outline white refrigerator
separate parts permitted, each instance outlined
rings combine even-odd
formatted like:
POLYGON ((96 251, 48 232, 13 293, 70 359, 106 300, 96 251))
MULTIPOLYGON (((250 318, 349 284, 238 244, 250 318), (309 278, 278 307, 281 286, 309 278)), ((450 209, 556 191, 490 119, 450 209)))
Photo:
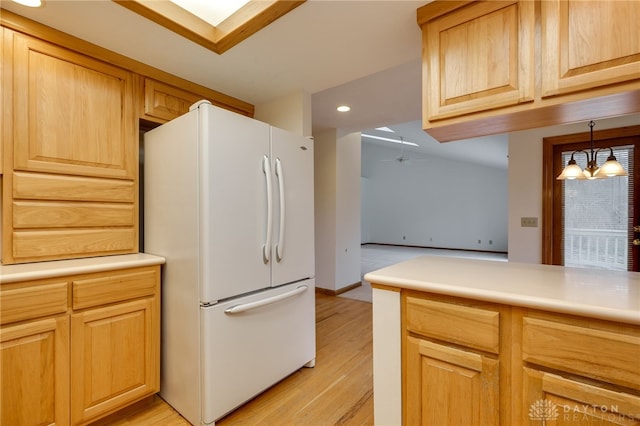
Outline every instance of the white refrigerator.
POLYGON ((144 137, 144 251, 167 258, 162 273, 162 311, 161 396, 192 424, 211 424, 224 415, 303 366, 314 366, 315 360, 313 141, 202 101, 192 106, 190 112, 146 133, 144 137))

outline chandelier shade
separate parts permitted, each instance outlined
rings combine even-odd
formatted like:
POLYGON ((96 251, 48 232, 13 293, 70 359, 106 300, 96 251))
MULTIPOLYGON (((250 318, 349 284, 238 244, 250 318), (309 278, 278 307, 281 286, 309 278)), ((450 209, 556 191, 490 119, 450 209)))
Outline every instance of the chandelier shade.
POLYGON ((585 180, 602 179, 617 176, 628 176, 628 174, 617 160, 611 147, 595 149, 593 137, 593 128, 595 125, 594 121, 590 121, 588 124, 590 128, 590 151, 580 150, 573 151, 567 165, 556 179, 561 180, 585 180), (575 153, 582 153, 586 155, 587 161, 587 166, 583 169, 579 166, 574 158, 575 153), (601 168, 597 163, 597 156, 599 152, 607 149, 609 150, 609 155, 601 168))

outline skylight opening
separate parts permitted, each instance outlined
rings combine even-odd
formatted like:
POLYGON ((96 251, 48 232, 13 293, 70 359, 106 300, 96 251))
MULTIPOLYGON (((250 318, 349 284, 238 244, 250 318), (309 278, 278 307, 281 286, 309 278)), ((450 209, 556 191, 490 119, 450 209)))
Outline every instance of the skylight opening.
POLYGON ((214 26, 217 26, 231 15, 239 10, 251 0, 169 0, 173 3, 177 5, 203 20, 214 26))
POLYGON ((419 146, 417 143, 409 142, 405 140, 401 140, 382 137, 363 133, 361 136, 362 137, 390 142, 412 146, 419 146))
POLYGON ((384 127, 379 127, 375 128, 375 130, 387 132, 394 133, 396 132, 390 128, 386 126, 382 126, 384 127))

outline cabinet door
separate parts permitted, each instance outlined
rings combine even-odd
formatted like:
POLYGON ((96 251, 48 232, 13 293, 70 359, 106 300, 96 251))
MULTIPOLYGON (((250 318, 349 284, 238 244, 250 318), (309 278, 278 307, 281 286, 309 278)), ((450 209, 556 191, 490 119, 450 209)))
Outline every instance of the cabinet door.
POLYGON ((534 96, 533 62, 534 46, 534 1, 492 1, 474 3, 426 23, 422 28, 424 49, 423 54, 424 71, 423 92, 427 120, 435 120, 532 101, 534 96))
POLYGON ((6 327, 0 330, 0 350, 1 394, 0 425, 67 425, 69 421, 69 326, 68 315, 63 317, 51 318, 6 327))
POLYGON ((73 366, 71 374, 71 416, 73 424, 84 422, 115 410, 129 403, 159 391, 159 319, 157 298, 146 298, 125 303, 89 310, 71 315, 71 362, 73 366))
POLYGON ((462 426, 477 425, 497 425, 499 421, 499 384, 498 361, 482 355, 436 344, 428 341, 408 336, 406 343, 405 402, 403 423, 410 425, 458 425, 462 426))
POLYGON ((74 175, 132 179, 136 178, 138 145, 135 112, 133 108, 134 89, 132 74, 127 71, 25 35, 13 33, 13 113, 14 169, 74 175))
POLYGON ((154 119, 154 121, 165 122, 175 118, 187 112, 192 104, 204 98, 203 96, 180 89, 171 86, 145 77, 144 82, 144 117, 154 119))
POLYGON ((523 419, 522 424, 551 424, 558 425, 595 424, 603 426, 612 425, 640 425, 640 397, 623 392, 619 392, 572 380, 546 372, 528 368, 524 368, 524 380, 523 419))
POLYGON ((595 88, 611 84, 640 79, 640 38, 638 34, 638 22, 640 22, 640 1, 599 1, 549 0, 541 2, 542 82, 542 97, 550 96, 595 88))

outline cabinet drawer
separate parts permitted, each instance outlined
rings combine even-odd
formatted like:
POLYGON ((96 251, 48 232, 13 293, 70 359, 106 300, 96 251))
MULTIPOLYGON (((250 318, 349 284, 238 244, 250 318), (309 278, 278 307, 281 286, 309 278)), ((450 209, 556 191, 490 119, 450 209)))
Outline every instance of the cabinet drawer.
POLYGON ((37 228, 105 227, 126 226, 133 226, 135 222, 134 205, 127 203, 114 204, 100 203, 54 202, 42 202, 20 201, 13 204, 13 223, 14 229, 37 228))
POLYGON ((536 318, 523 318, 523 341, 522 348, 524 361, 565 371, 633 388, 640 389, 640 368, 638 368, 640 357, 640 335, 632 335, 601 330, 536 318))
POLYGON ((56 314, 65 313, 68 305, 67 295, 68 293, 66 281, 23 287, 1 290, 0 295, 1 304, 0 323, 4 324, 56 314))
POLYGON ((114 254, 131 253, 137 251, 137 234, 135 228, 128 228, 83 229, 43 230, 20 230, 13 233, 13 258, 18 262, 84 257, 114 254))
POLYGON ((135 202, 136 192, 135 182, 128 180, 65 176, 41 173, 30 173, 16 172, 13 176, 13 198, 20 199, 59 200, 93 202, 126 202, 131 203, 135 202))
POLYGON ((131 299, 154 295, 156 291, 156 284, 160 281, 156 267, 151 269, 135 270, 125 273, 120 273, 88 278, 72 280, 72 299, 73 309, 81 309, 118 302, 131 299))
POLYGON ((406 326, 409 331, 423 335, 497 354, 499 350, 499 313, 494 311, 408 296, 406 300, 406 326))

